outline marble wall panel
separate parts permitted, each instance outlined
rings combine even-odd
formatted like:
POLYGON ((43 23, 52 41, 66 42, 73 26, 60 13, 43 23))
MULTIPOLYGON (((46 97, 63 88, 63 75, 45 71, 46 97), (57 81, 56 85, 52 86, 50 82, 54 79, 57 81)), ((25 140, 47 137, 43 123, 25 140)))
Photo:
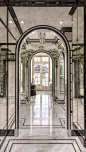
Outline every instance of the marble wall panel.
POLYGON ((9 96, 10 97, 14 97, 15 95, 15 61, 9 61, 8 64, 8 90, 9 94, 8 92, 9 96))
MULTIPOLYGON (((5 44, 7 40, 6 33, 6 29, 0 20, 0 43, 4 43, 5 41, 5 44)), ((7 22, 7 18, 5 17, 7 17, 6 12, 7 14, 7 8, 5 7, 0 7, 0 19, 6 24, 4 25, 8 24, 5 22, 7 22)))
POLYGON ((72 33, 72 40, 73 44, 77 44, 77 39, 78 41, 78 43, 83 43, 84 41, 84 31, 83 33, 84 29, 84 8, 82 7, 78 7, 75 12, 73 16, 73 20, 72 33))
POLYGON ((78 43, 84 43, 84 8, 82 7, 78 7, 78 43))

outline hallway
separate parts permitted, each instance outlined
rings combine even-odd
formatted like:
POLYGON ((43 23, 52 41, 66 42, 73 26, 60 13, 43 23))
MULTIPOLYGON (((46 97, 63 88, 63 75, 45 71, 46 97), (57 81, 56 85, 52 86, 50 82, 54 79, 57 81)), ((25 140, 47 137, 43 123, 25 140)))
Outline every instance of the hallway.
POLYGON ((42 0, 41 1, 37 0, 32 1, 30 0, 0 0, 0 147, 1 152, 86 152, 86 46, 85 48, 86 40, 86 23, 85 19, 86 13, 86 0, 48 0, 50 1, 42 0))

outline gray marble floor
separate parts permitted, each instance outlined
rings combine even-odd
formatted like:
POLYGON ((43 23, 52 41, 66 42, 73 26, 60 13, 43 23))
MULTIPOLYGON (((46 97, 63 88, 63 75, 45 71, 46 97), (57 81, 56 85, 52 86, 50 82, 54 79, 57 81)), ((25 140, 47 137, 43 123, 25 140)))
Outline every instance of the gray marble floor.
MULTIPOLYGON (((31 134, 28 129, 20 129, 19 131, 18 138, 17 136, 11 137, 7 137, 1 149, 1 152, 48 152, 46 151, 51 152, 86 152, 86 150, 82 145, 79 139, 77 138, 79 137, 75 137, 69 136, 67 135, 67 131, 65 129, 61 128, 53 128, 53 132, 51 135, 50 133, 46 134, 42 134, 41 130, 43 129, 40 129, 40 133, 38 135, 36 134, 31 134)), ((36 133, 36 128, 35 131, 36 133)))
MULTIPOLYGON (((9 136, 0 138, 1 139, 0 144, 3 142, 0 152, 86 152, 86 150, 81 143, 78 137, 74 137, 70 135, 68 135, 67 131, 65 128, 65 105, 63 104, 53 104, 52 97, 50 93, 48 92, 37 92, 37 94, 35 97, 31 98, 31 101, 20 105, 20 129, 14 134, 16 135, 11 137, 9 136)), ((11 110, 10 111, 12 115, 13 109, 13 105, 11 110)), ((12 121, 14 117, 14 113, 12 116, 12 121)), ((14 125, 14 123, 12 127, 13 129, 14 125)))
POLYGON ((43 127, 41 128, 45 127, 50 128, 50 126, 52 131, 52 127, 65 127, 65 113, 64 104, 53 104, 52 97, 49 93, 50 92, 37 92, 37 95, 31 99, 30 103, 22 104, 20 110, 20 127, 21 129, 26 128, 27 128, 31 127, 33 130, 33 127, 43 127))

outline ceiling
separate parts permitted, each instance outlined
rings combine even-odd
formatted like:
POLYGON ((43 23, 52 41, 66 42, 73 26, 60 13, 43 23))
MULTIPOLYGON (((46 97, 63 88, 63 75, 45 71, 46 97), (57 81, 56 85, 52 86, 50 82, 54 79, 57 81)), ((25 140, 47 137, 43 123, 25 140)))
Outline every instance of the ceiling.
MULTIPOLYGON (((22 31, 24 32, 29 29, 35 26, 42 25, 48 25, 56 28, 60 30, 61 30, 62 27, 72 27, 72 17, 73 16, 69 15, 69 11, 71 10, 71 7, 64 7, 56 8, 50 7, 52 8, 47 7, 49 8, 41 7, 42 8, 36 7, 30 7, 32 8, 28 7, 24 8, 25 7, 13 7, 13 8, 15 12, 19 22, 21 26, 22 31), (21 21, 25 22, 22 25, 21 21), (63 24, 60 24, 60 23, 62 20, 63 24)), ((31 51, 39 50, 39 47, 42 46, 44 47, 44 50, 49 50, 47 51, 52 50, 57 51, 58 49, 58 47, 59 43, 48 43, 40 44, 40 40, 39 43, 34 43, 32 42, 27 45, 26 43, 26 50, 30 51, 33 50, 31 51)), ((27 41, 25 40, 28 39, 28 38, 32 40, 33 39, 37 40, 38 39, 39 39, 38 35, 40 32, 43 33, 45 32, 46 38, 45 36, 46 41, 47 39, 51 40, 50 39, 54 40, 56 36, 58 40, 59 39, 60 39, 58 35, 56 35, 53 31, 44 29, 40 29, 35 31, 34 31, 27 36, 26 39, 24 39, 23 43, 27 41)), ((60 48, 64 48, 65 47, 61 45, 60 48)))
POLYGON ((69 16, 69 12, 71 8, 72 7, 61 7, 57 8, 49 7, 51 8, 47 7, 48 8, 44 7, 13 7, 19 22, 23 32, 24 32, 30 28, 35 26, 42 25, 47 25, 55 27, 60 30, 63 27, 71 27, 72 25, 72 18, 70 14, 69 16), (25 22, 22 25, 21 21, 25 22), (61 20, 63 23, 64 24, 60 24, 61 20))

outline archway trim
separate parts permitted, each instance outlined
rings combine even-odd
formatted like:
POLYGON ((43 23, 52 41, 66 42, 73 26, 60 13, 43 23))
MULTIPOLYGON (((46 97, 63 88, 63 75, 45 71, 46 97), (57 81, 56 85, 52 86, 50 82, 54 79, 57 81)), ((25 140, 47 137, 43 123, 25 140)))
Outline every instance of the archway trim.
POLYGON ((19 99, 20 101, 19 96, 19 53, 21 45, 22 42, 25 37, 30 33, 35 30, 40 29, 47 29, 52 31, 56 33, 61 39, 62 40, 63 40, 65 46, 66 56, 66 63, 67 69, 66 78, 65 82, 66 82, 65 92, 66 108, 66 128, 70 130, 71 128, 71 111, 70 96, 70 48, 69 43, 67 39, 63 34, 62 32, 61 32, 57 29, 53 27, 46 25, 38 25, 40 26, 36 26, 29 29, 22 34, 17 43, 16 48, 16 64, 15 68, 16 66, 15 72, 16 70, 15 81, 16 79, 15 94, 15 118, 16 116, 15 121, 15 129, 19 129, 19 99))

